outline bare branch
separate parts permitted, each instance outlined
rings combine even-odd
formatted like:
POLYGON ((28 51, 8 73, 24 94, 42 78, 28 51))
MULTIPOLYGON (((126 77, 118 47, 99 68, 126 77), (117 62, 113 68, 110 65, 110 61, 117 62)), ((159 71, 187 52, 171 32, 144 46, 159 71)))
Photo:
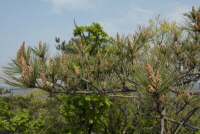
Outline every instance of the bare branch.
POLYGON ((118 95, 106 95, 110 97, 115 97, 128 98, 138 98, 138 96, 130 96, 118 95))
POLYGON ((182 107, 174 113, 170 115, 165 115, 166 117, 170 117, 176 114, 177 114, 183 110, 184 110, 184 109, 187 105, 187 103, 185 103, 183 107, 182 107))
MULTIPOLYGON (((181 128, 180 127, 185 125, 185 124, 189 119, 196 111, 198 108, 195 108, 189 112, 185 117, 186 118, 183 118, 179 125, 174 125, 176 126, 172 127, 171 131, 172 129, 172 132, 177 131, 177 129, 181 128)), ((176 122, 175 121, 175 123, 176 123, 176 122)))
MULTIPOLYGON (((200 95, 200 90, 196 90, 194 91, 186 91, 191 95, 200 95)), ((178 94, 178 89, 171 87, 171 92, 178 94)))
POLYGON ((74 20, 75 27, 78 27, 75 21, 75 17, 74 20))
POLYGON ((193 73, 185 74, 182 75, 178 78, 182 78, 189 75, 200 75, 200 72, 195 72, 197 73, 193 73))
POLYGON ((157 119, 160 119, 160 117, 152 115, 149 113, 143 113, 139 111, 139 114, 145 116, 150 116, 157 119))
POLYGON ((180 78, 182 82, 178 81, 180 82, 175 83, 176 86, 178 86, 182 84, 184 84, 184 85, 189 83, 193 81, 198 81, 200 78, 200 72, 195 72, 197 73, 188 73, 184 74, 179 77, 180 78))
POLYGON ((137 127, 140 129, 144 129, 142 130, 146 129, 150 129, 150 130, 156 127, 160 122, 159 122, 155 124, 151 127, 137 127))
POLYGON ((102 90, 92 83, 92 81, 90 81, 84 78, 79 78, 82 80, 88 83, 89 84, 90 84, 99 91, 103 94, 104 94, 104 91, 102 90))
MULTIPOLYGON (((74 91, 70 90, 71 89, 66 89, 66 91, 56 91, 56 90, 53 92, 51 93, 59 93, 74 94, 103 94, 107 93, 106 94, 111 93, 115 94, 113 93, 120 93, 133 92, 137 90, 130 90, 122 91, 122 89, 107 90, 103 91, 104 92, 98 91, 93 91, 85 89, 80 89, 82 90, 78 89, 74 89, 74 91)), ((35 87, 38 88, 40 87, 35 87)), ((49 90, 52 91, 54 90, 49 90)), ((111 96, 113 96, 112 94, 111 96)))
MULTIPOLYGON (((183 123, 169 118, 165 117, 165 119, 174 123, 178 124, 182 124, 183 123)), ((183 124, 183 126, 187 126, 197 130, 200 130, 200 127, 196 127, 188 124, 183 124)))

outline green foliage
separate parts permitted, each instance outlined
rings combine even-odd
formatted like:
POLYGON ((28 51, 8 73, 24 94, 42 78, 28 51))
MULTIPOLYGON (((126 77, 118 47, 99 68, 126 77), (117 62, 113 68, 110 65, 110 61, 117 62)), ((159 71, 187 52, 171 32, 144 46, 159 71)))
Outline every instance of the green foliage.
POLYGON ((60 133, 64 132, 61 130, 64 129, 66 125, 66 122, 65 122, 63 117, 60 114, 59 108, 60 104, 56 99, 52 98, 50 98, 48 93, 45 91, 44 91, 37 89, 32 89, 27 91, 26 91, 20 95, 13 96, 9 97, 3 97, 2 100, 10 104, 9 111, 15 113, 16 113, 22 109, 26 109, 31 117, 32 120, 36 119, 41 115, 45 115, 45 117, 41 119, 43 119, 43 123, 42 126, 44 126, 39 128, 41 129, 38 129, 37 133, 42 133, 40 134, 47 133, 60 133))
POLYGON ((86 26, 76 27, 73 32, 75 38, 76 36, 81 37, 86 36, 84 37, 86 42, 90 44, 92 44, 99 45, 108 41, 109 40, 108 35, 103 29, 103 27, 101 27, 99 23, 92 23, 92 25, 90 26, 86 26), (88 35, 84 35, 85 32, 88 35))
MULTIPOLYGON (((1 81, 7 84, 22 87, 39 88, 52 94, 56 93, 60 93, 57 97, 59 101, 51 99, 43 104, 46 108, 42 109, 51 113, 50 109, 52 105, 48 107, 46 103, 54 102, 56 108, 60 107, 61 116, 57 110, 51 112, 60 117, 58 121, 53 116, 51 121, 56 121, 59 125, 59 129, 67 133, 132 133, 184 133, 190 130, 195 133, 200 128, 196 127, 199 123, 198 119, 192 117, 198 117, 197 113, 200 107, 199 91, 191 90, 187 90, 188 86, 192 85, 199 80, 200 76, 199 69, 200 71, 200 37, 199 33, 200 21, 200 13, 193 8, 191 13, 183 14, 191 20, 185 22, 194 25, 194 29, 185 29, 190 31, 184 31, 174 22, 170 22, 167 20, 160 20, 158 15, 155 20, 149 20, 149 27, 144 27, 138 26, 138 30, 132 35, 125 36, 121 36, 117 33, 116 38, 109 38, 98 23, 94 23, 90 26, 76 27, 74 31, 74 38, 67 44, 64 42, 58 45, 57 49, 63 51, 48 59, 48 49, 47 45, 40 42, 38 48, 25 47, 23 43, 17 54, 17 57, 13 59, 9 66, 4 68, 4 77, 0 77, 1 81), (122 97, 119 99, 111 99, 107 97, 122 97), (65 128, 62 124, 66 124, 65 128)), ((33 101, 28 101, 33 104, 45 100, 33 101)), ((22 98, 22 106, 28 107, 22 98)), ((60 39, 56 37, 56 42, 59 43, 60 39)), ((49 133, 53 129, 47 129, 49 133)), ((54 122, 50 125, 55 126, 54 122)))
POLYGON ((31 115, 35 115, 36 118, 41 111, 42 111, 46 104, 47 100, 46 98, 48 97, 48 93, 44 91, 42 91, 38 89, 31 89, 33 90, 26 91, 20 95, 4 97, 3 96, 2 100, 10 104, 11 104, 11 110, 16 111, 22 108, 27 109, 31 115))
MULTIPOLYGON (((79 28, 77 25, 73 31, 74 38, 71 39, 67 45, 64 40, 60 45, 59 43, 56 47, 56 48, 65 52, 66 53, 78 54, 79 53, 78 51, 86 52, 92 55, 96 54, 97 51, 103 51, 107 50, 105 48, 108 44, 111 38, 107 36, 109 35, 103 30, 103 26, 102 28, 99 23, 92 23, 92 25, 90 26, 80 26, 79 28), (81 45, 76 45, 79 44, 81 45), (81 47, 83 48, 80 48, 81 47)), ((60 38, 56 38, 56 42, 58 43, 60 42, 60 38)))
POLYGON ((193 5, 192 10, 193 11, 188 12, 183 14, 185 18, 183 19, 185 20, 182 24, 182 28, 185 30, 197 32, 200 32, 200 7, 199 7, 196 9, 193 5))
POLYGON ((107 112, 112 103, 109 101, 108 97, 101 95, 92 95, 94 94, 88 95, 70 95, 61 94, 57 95, 57 98, 62 101, 62 103, 60 107, 60 111, 61 113, 65 118, 68 123, 66 130, 67 131, 71 133, 86 133, 90 131, 94 132, 97 131, 97 132, 102 131, 101 127, 102 128, 107 125, 106 119, 108 116, 107 112))
POLYGON ((43 126, 44 122, 44 115, 39 115, 37 119, 33 120, 30 115, 28 111, 26 109, 22 109, 16 112, 17 113, 9 111, 9 104, 1 100, 0 101, 0 132, 7 132, 22 133, 26 133, 24 134, 31 133, 37 133, 37 130, 41 128, 43 126))
POLYGON ((0 94, 2 94, 4 90, 3 88, 0 88, 0 94))

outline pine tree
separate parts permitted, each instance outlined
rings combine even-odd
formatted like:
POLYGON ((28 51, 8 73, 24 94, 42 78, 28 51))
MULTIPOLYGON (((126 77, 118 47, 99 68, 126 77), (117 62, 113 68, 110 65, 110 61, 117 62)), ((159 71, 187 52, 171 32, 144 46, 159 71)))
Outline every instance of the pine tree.
MULTIPOLYGON (((181 27, 177 26, 176 22, 169 22, 166 20, 159 20, 158 16, 155 21, 151 20, 148 27, 138 27, 138 30, 133 35, 121 36, 117 33, 116 38, 110 38, 109 43, 103 47, 101 47, 103 43, 107 42, 107 35, 101 38, 93 33, 99 24, 93 24, 92 27, 80 27, 74 31, 74 35, 79 37, 70 47, 73 51, 67 52, 69 44, 57 46, 64 52, 49 58, 47 45, 40 42, 38 48, 33 48, 29 47, 25 49, 25 43, 23 43, 17 54, 16 58, 12 60, 8 67, 4 67, 4 77, 0 77, 2 82, 13 86, 22 87, 31 87, 43 89, 51 93, 65 93, 57 95, 63 102, 62 113, 71 119, 72 123, 78 124, 85 127, 82 131, 91 133, 92 131, 103 132, 97 126, 106 126, 109 124, 106 119, 108 115, 102 116, 100 122, 94 122, 93 118, 99 119, 99 115, 92 117, 85 113, 91 113, 91 110, 100 110, 99 106, 94 106, 92 102, 97 102, 103 107, 104 113, 111 105, 111 98, 108 102, 108 98, 114 97, 129 98, 132 100, 135 114, 130 117, 135 119, 137 123, 132 123, 132 131, 140 133, 144 129, 150 130, 155 133, 184 133, 190 131, 195 132, 199 129, 198 112, 200 107, 199 90, 187 90, 187 87, 200 80, 200 60, 199 15, 199 10, 192 8, 192 11, 183 15, 189 18, 184 22, 185 26, 181 27), (76 109, 83 112, 76 116, 73 112, 67 113, 76 109), (82 37, 83 32, 88 32, 87 38, 82 37), (79 122, 73 120, 75 115, 79 122), (97 98, 102 95, 105 99, 97 98), (65 99, 70 97, 72 101, 65 99), (84 104, 79 98, 83 98, 84 104), (88 106, 88 110, 83 108, 88 106), (146 121, 139 121, 144 119, 146 121)), ((74 126, 70 128, 69 133, 73 127, 73 132, 75 131, 74 126)), ((129 132, 130 127, 123 130, 129 132)), ((104 132, 111 130, 106 127, 104 132)), ((115 102, 113 105, 117 105, 115 102)))

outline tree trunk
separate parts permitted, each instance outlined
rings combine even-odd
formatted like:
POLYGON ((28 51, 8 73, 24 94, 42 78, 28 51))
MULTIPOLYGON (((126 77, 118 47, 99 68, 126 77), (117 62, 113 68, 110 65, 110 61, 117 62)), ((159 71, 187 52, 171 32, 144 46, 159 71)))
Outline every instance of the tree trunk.
POLYGON ((93 124, 94 123, 90 124, 88 130, 88 134, 91 134, 93 125, 93 124))
POLYGON ((162 116, 161 121, 161 134, 164 134, 165 132, 165 120, 166 108, 164 108, 161 114, 161 118, 162 116))

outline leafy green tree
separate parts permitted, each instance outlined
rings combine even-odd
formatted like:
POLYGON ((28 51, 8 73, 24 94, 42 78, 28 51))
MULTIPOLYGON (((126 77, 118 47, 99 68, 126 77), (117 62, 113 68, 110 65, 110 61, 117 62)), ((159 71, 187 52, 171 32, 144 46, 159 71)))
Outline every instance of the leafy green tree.
POLYGON ((106 120, 108 116, 107 112, 109 107, 112 103, 109 101, 108 97, 101 95, 92 95, 94 94, 88 95, 72 95, 60 94, 57 96, 60 101, 61 99, 63 103, 62 103, 60 108, 61 112, 64 116, 67 121, 66 131, 68 132, 75 133, 83 133, 100 132, 104 132, 104 127, 108 125, 107 124, 106 120))
POLYGON ((41 129, 44 123, 44 115, 39 115, 39 116, 36 120, 32 119, 29 113, 26 109, 21 109, 17 112, 12 112, 8 110, 10 110, 9 105, 9 104, 1 100, 0 101, 0 132, 3 133, 24 133, 26 134, 31 133, 35 133, 39 132, 36 130, 41 129))
POLYGON ((64 130, 66 126, 66 121, 64 121, 63 117, 60 113, 59 109, 60 105, 60 102, 54 98, 50 97, 48 92, 37 89, 30 89, 32 90, 24 91, 21 95, 2 97, 2 99, 3 101, 10 104, 9 111, 16 113, 22 109, 26 109, 27 113, 28 111, 31 118, 32 119, 36 119, 42 114, 46 116, 43 118, 43 122, 42 126, 44 127, 40 127, 37 131, 38 134, 49 133, 60 133, 65 132, 64 130))
MULTIPOLYGON (((75 21, 74 20, 75 25, 75 29, 73 30, 73 34, 75 38, 72 38, 67 45, 65 41, 64 41, 60 44, 59 44, 55 47, 59 50, 61 50, 67 53, 71 53, 76 54, 81 51, 80 50, 84 52, 84 50, 91 55, 92 55, 96 54, 98 50, 106 51, 105 50, 105 48, 108 43, 110 39, 111 38, 107 36, 109 35, 103 30, 103 26, 102 28, 99 23, 92 23, 92 25, 90 26, 80 26, 80 27, 76 25, 75 21), (83 46, 81 50, 81 48, 82 44, 83 46), (80 45, 75 45, 75 44, 79 44, 80 45)), ((60 42, 60 38, 56 38, 56 42, 58 43, 60 42)))
MULTIPOLYGON (((155 21, 151 20, 148 27, 138 27, 138 30, 132 35, 120 37, 118 33, 115 39, 109 40, 110 44, 108 48, 113 51, 105 52, 101 45, 105 40, 100 40, 99 33, 94 29, 100 29, 98 25, 93 24, 93 27, 80 27, 75 30, 75 36, 80 36, 72 46, 77 50, 72 54, 61 53, 56 55, 49 59, 47 53, 47 45, 40 43, 38 48, 25 48, 24 43, 20 48, 15 59, 13 59, 9 66, 4 68, 4 77, 0 77, 2 82, 11 85, 21 87, 33 87, 42 89, 51 93, 61 93, 57 96, 62 101, 61 112, 64 115, 67 122, 66 131, 70 133, 75 132, 76 127, 84 126, 80 133, 104 132, 105 133, 150 133, 150 132, 163 134, 168 133, 184 133, 189 132, 194 133, 200 130, 198 126, 199 122, 197 118, 200 106, 199 91, 192 89, 187 91, 187 87, 200 79, 199 67, 200 61, 200 43, 199 32, 196 30, 184 31, 174 22, 169 22, 166 20, 160 20, 158 16, 155 21), (120 97, 119 101, 123 102, 123 98, 128 98, 133 101, 118 107, 118 100, 112 100, 113 97, 120 97), (115 113, 106 116, 100 115, 107 111, 111 113, 114 109, 115 113), (116 115, 122 118, 113 119, 116 115), (131 114, 129 110, 134 111, 131 114), (85 32, 89 34, 85 36, 85 32), (91 48, 95 48, 94 52, 91 48), (117 125, 116 129, 112 129, 117 125), (127 107, 127 110, 122 109, 127 107), (126 122, 127 118, 130 121, 126 122), (119 123, 123 124, 120 127, 119 123)), ((200 23, 199 11, 196 14, 196 25, 200 23)))

